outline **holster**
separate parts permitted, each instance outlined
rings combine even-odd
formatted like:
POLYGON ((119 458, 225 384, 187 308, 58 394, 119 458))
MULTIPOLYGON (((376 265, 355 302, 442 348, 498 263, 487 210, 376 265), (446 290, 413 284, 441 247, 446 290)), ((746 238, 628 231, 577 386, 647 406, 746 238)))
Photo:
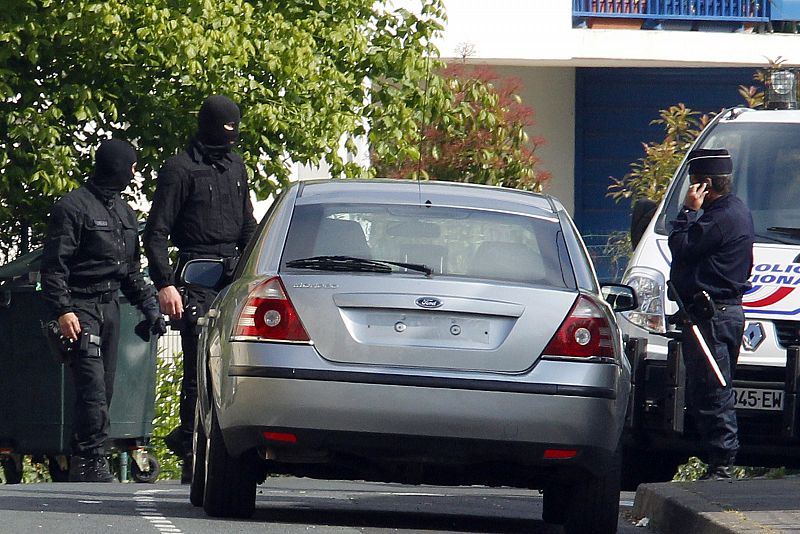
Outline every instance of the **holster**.
POLYGON ((711 319, 715 315, 716 309, 714 301, 706 291, 699 291, 693 295, 690 310, 694 318, 698 321, 706 321, 711 319))
POLYGON ((221 284, 227 285, 232 279, 240 258, 240 256, 232 256, 223 258, 224 272, 223 281, 222 279, 221 284))
POLYGON ((189 290, 185 287, 181 287, 177 289, 181 295, 184 309, 183 316, 179 319, 170 319, 170 327, 174 330, 178 330, 182 331, 194 328, 199 318, 204 316, 207 310, 208 304, 205 299, 198 299, 197 293, 193 299, 189 297, 189 290))
POLYGON ((56 320, 46 321, 42 321, 41 326, 43 334, 47 342, 48 348, 58 364, 66 363, 72 359, 76 353, 76 343, 62 336, 59 324, 56 320))
POLYGON ((68 363, 75 358, 79 352, 84 352, 91 356, 99 356, 100 352, 101 338, 97 335, 86 333, 81 334, 79 340, 75 341, 69 339, 61 335, 60 327, 57 320, 51 320, 46 322, 41 321, 41 327, 51 353, 58 364, 68 363))

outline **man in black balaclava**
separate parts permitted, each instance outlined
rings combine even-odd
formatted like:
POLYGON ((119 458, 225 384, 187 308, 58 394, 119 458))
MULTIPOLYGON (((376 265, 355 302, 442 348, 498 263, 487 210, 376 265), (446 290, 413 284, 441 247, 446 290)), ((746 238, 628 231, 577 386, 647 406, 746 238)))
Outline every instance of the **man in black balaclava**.
POLYGON ((233 151, 239 132, 240 112, 238 106, 226 96, 215 95, 207 98, 199 109, 197 133, 186 148, 166 161, 159 171, 156 190, 144 235, 144 245, 149 264, 150 275, 159 293, 160 308, 180 327, 183 353, 183 377, 181 386, 180 423, 165 439, 167 446, 183 460, 182 482, 190 482, 192 474, 192 441, 197 393, 197 319, 205 314, 216 292, 192 287, 180 287, 176 276, 188 260, 199 258, 223 259, 229 276, 233 273, 238 258, 255 230, 255 223, 245 167, 242 158, 233 151), (179 250, 176 266, 171 266, 168 255, 169 241, 179 250))
POLYGON ((63 337, 72 340, 75 349, 68 363, 76 390, 69 479, 78 482, 109 482, 113 480, 104 453, 109 424, 109 407, 112 397, 120 331, 118 290, 145 314, 145 331, 162 335, 166 330, 153 286, 146 282, 141 272, 138 226, 134 211, 119 196, 130 183, 135 173, 136 155, 134 148, 122 139, 104 140, 96 151, 94 173, 83 186, 67 194, 57 201, 51 212, 41 264, 43 297, 50 307, 63 337))

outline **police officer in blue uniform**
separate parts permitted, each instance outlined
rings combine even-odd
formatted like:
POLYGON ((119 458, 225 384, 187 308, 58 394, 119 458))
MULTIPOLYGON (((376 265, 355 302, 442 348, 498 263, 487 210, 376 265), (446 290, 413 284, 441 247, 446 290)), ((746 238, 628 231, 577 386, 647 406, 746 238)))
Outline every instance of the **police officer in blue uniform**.
POLYGON ((134 176, 136 157, 135 149, 126 140, 104 140, 96 152, 94 173, 83 186, 63 196, 51 210, 41 264, 43 298, 49 304, 63 337, 73 341, 75 349, 68 362, 76 392, 69 480, 79 482, 109 482, 113 480, 104 454, 109 425, 109 408, 112 397, 120 332, 118 290, 145 314, 146 333, 163 334, 167 329, 160 312, 154 287, 141 274, 138 226, 135 213, 120 196, 134 176))
POLYGON ((239 134, 240 110, 232 100, 222 95, 213 95, 206 99, 199 110, 197 132, 186 148, 166 161, 159 171, 153 202, 143 239, 151 277, 159 293, 161 308, 180 329, 183 354, 183 376, 181 386, 180 425, 166 436, 165 442, 172 452, 183 460, 182 481, 189 482, 191 477, 192 440, 197 392, 197 347, 199 331, 196 320, 207 312, 217 292, 195 287, 181 287, 177 276, 187 261, 199 258, 223 259, 230 275, 238 258, 254 232, 256 225, 249 193, 248 179, 243 160, 234 150, 239 134), (170 242, 178 248, 177 264, 171 265, 168 250, 170 242))
POLYGON ((726 149, 697 149, 688 154, 690 182, 682 210, 673 222, 669 242, 672 258, 670 278, 679 296, 692 313, 692 305, 703 301, 703 292, 707 293, 713 302, 708 313, 694 314, 696 323, 703 335, 726 381, 726 386, 721 385, 695 338, 685 327, 682 346, 687 375, 687 407, 706 446, 704 458, 709 467, 702 478, 732 480, 734 463, 739 446, 732 380, 738 358, 744 326, 742 296, 750 287, 749 279, 753 263, 754 228, 751 213, 741 200, 731 193, 733 167, 730 155, 726 149))

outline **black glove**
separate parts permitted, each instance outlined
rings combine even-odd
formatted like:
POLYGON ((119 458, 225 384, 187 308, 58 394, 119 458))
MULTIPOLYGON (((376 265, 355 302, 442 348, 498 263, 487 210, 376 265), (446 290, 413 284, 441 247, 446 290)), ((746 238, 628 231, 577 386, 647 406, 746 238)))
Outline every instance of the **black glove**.
POLYGON ((151 334, 158 336, 165 334, 167 331, 166 323, 161 313, 158 302, 154 296, 142 302, 141 309, 145 316, 145 319, 135 326, 134 330, 136 334, 146 342, 149 342, 151 334))

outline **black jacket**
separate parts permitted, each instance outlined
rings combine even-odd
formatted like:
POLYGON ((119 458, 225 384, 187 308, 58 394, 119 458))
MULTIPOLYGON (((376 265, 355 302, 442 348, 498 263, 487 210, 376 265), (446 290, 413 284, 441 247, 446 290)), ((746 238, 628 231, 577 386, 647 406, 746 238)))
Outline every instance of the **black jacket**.
POLYGON ((143 240, 151 277, 157 289, 176 284, 168 257, 168 240, 178 248, 180 253, 203 257, 237 257, 247 244, 256 227, 244 163, 238 154, 231 152, 215 163, 206 160, 195 143, 191 143, 185 150, 167 160, 158 173, 158 181, 143 240))
POLYGON ((131 207, 117 195, 105 202, 92 185, 87 184, 67 194, 54 204, 50 217, 40 268, 44 300, 52 307, 56 317, 73 310, 73 296, 89 297, 97 294, 120 289, 133 304, 140 305, 147 299, 156 297, 153 286, 145 281, 140 264, 140 249, 136 216, 131 207))
POLYGON ((670 277, 683 301, 688 304, 695 293, 705 289, 717 303, 740 304, 742 296, 751 287, 749 279, 753 263, 754 228, 751 213, 740 199, 734 195, 729 194, 717 199, 703 210, 702 216, 696 211, 684 208, 673 223, 673 229, 669 237, 669 247, 673 256, 670 277))

